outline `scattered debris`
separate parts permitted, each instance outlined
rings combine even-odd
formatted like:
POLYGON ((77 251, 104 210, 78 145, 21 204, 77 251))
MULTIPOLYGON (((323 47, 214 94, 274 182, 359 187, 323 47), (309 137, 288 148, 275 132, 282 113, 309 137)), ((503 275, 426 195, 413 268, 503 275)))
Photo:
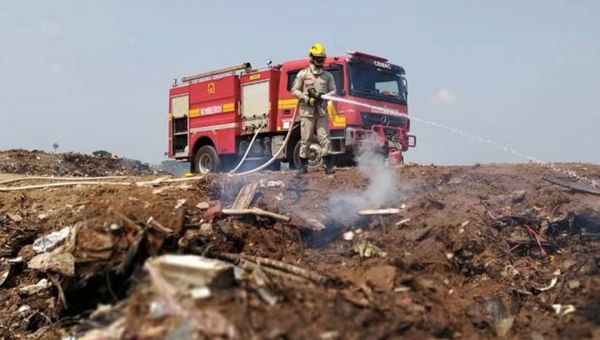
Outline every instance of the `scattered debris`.
POLYGON ((0 287, 2 286, 7 279, 10 273, 11 266, 7 264, 1 263, 0 264, 0 287))
POLYGON ((367 258, 375 256, 382 257, 386 257, 387 255, 388 254, 378 247, 370 243, 363 241, 356 243, 353 248, 354 251, 362 258, 367 258))
MULTIPOLYGON (((110 338, 168 339, 187 338, 256 339, 329 339, 444 338, 533 337, 537 329, 546 338, 584 338, 597 326, 597 308, 591 303, 600 297, 596 276, 600 263, 596 238, 600 232, 597 205, 583 195, 569 195, 557 187, 541 186, 533 164, 466 167, 406 166, 393 171, 402 171, 403 188, 398 188, 404 202, 410 201, 410 217, 398 222, 397 215, 409 212, 407 204, 396 199, 383 204, 376 200, 362 207, 402 207, 398 209, 341 209, 338 215, 328 213, 327 198, 341 187, 364 188, 365 181, 357 169, 348 169, 331 178, 316 172, 307 179, 284 172, 250 174, 242 180, 218 175, 130 179, 122 186, 77 186, 77 182, 108 182, 114 179, 63 180, 74 184, 27 192, 13 191, 0 195, 0 284, 5 307, 0 313, 0 337, 8 339, 87 339, 110 338), (379 226, 393 223, 403 226, 380 233, 379 226), (497 193, 511 193, 511 202, 499 201, 497 193), (442 185, 435 185, 441 171, 448 174, 442 185), (246 209, 232 209, 236 201, 246 209), (261 212, 256 218, 247 212, 261 212)), ((27 184, 64 182, 60 179, 29 179, 27 184)), ((592 176, 600 171, 590 166, 592 176)), ((362 199, 358 190, 353 198, 362 199)))
POLYGON ((542 177, 543 180, 556 185, 573 190, 575 192, 585 193, 595 195, 600 195, 600 191, 591 189, 574 183, 570 183, 553 178, 549 177, 542 177))
POLYGON ((250 209, 242 209, 238 210, 232 209, 224 209, 220 212, 224 215, 248 215, 248 214, 260 216, 270 217, 279 220, 287 222, 291 221, 291 217, 278 214, 270 212, 257 208, 250 209))
POLYGON ((121 177, 125 175, 131 175, 135 176, 163 174, 167 172, 152 167, 139 161, 125 158, 115 158, 108 156, 97 156, 72 152, 54 154, 36 150, 31 151, 19 149, 0 151, 0 173, 7 173, 29 175, 42 175, 88 177, 102 176, 105 177, 121 177))
POLYGON ((576 310, 575 306, 569 304, 567 305, 555 304, 551 306, 555 310, 556 314, 561 316, 569 314, 575 312, 576 310))
POLYGON ((210 204, 207 202, 201 202, 199 203, 198 203, 196 207, 199 209, 203 209, 204 210, 210 208, 210 204))
POLYGON ((409 222, 410 222, 411 219, 409 218, 405 218, 407 219, 404 219, 400 221, 395 224, 397 226, 401 226, 409 222))
MULTIPOLYGON (((549 290, 553 288, 557 284, 558 280, 558 276, 555 276, 551 281, 549 285, 545 287, 539 288, 537 288, 535 289, 541 292, 549 290)), ((559 273, 556 275, 560 275, 560 271, 559 273)))
POLYGON ((520 203, 524 201, 526 195, 526 191, 524 190, 519 190, 512 193, 511 193, 510 197, 510 201, 513 203, 520 203))
POLYGON ((179 209, 180 208, 186 203, 186 199, 178 199, 177 202, 176 206, 175 204, 175 209, 179 209))
POLYGON ((48 235, 38 239, 34 241, 33 245, 33 249, 37 254, 53 250, 57 245, 68 237, 71 229, 69 226, 67 226, 57 231, 53 232, 48 235))
POLYGON ((232 210, 245 210, 249 208, 256 193, 258 185, 257 183, 252 183, 246 185, 241 189, 231 207, 232 210))
POLYGON ((301 228, 309 229, 317 232, 326 229, 326 227, 322 221, 325 221, 325 216, 319 213, 310 213, 306 211, 299 209, 295 209, 292 218, 292 224, 301 228))
POLYGON ((491 328, 498 337, 505 337, 513 326, 515 317, 511 315, 509 311, 502 301, 498 299, 490 299, 469 307, 467 314, 471 317, 476 325, 484 324, 491 328))
POLYGON ((234 282, 234 275, 233 266, 225 262, 195 255, 163 255, 156 258, 150 259, 146 261, 146 267, 150 266, 161 272, 161 276, 168 280, 171 286, 181 289, 183 291, 188 291, 195 288, 229 288, 234 282))
POLYGON ((362 216, 369 215, 387 215, 398 214, 400 213, 400 209, 390 208, 386 209, 376 209, 362 210, 357 213, 360 215, 364 215, 362 216))
POLYGON ((266 181, 263 179, 261 179, 260 182, 259 181, 261 187, 285 187, 285 186, 284 182, 280 180, 276 181, 266 181))
POLYGON ((19 289, 20 293, 27 295, 32 295, 50 287, 51 285, 48 281, 47 279, 41 279, 39 282, 33 285, 24 286, 19 289))
POLYGON ((75 274, 75 259, 71 253, 62 252, 63 249, 57 248, 58 251, 55 251, 47 253, 43 253, 36 256, 28 262, 28 267, 43 272, 55 272, 72 278, 75 274))

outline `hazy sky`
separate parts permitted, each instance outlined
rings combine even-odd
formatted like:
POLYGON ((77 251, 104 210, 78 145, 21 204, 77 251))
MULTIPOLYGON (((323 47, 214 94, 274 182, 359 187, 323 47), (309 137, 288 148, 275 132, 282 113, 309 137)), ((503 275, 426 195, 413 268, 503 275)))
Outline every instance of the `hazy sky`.
MULTIPOLYGON (((409 112, 416 117, 445 124, 519 150, 546 161, 575 161, 600 163, 600 21, 600 2, 595 0, 461 1, 353 1, 349 0, 259 1, 108 1, 55 0, 51 1, 0 0, 0 149, 17 148, 51 150, 54 142, 60 143, 60 151, 90 152, 104 148, 123 156, 154 162, 162 160, 167 147, 167 98, 172 79, 249 60, 255 67, 270 59, 275 62, 304 56, 312 42, 322 42, 330 54, 359 50, 384 56, 406 68, 409 82, 409 112)), ((488 162, 519 162, 525 159, 453 133, 415 122, 412 130, 418 137, 418 146, 406 155, 406 161, 438 164, 488 162)))

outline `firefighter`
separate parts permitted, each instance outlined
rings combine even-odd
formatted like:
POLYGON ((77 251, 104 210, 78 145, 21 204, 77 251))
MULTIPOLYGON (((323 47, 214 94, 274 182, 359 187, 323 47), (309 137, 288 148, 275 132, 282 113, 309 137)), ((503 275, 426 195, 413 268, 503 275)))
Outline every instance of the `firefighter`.
POLYGON ((309 146, 313 135, 316 131, 316 133, 320 146, 326 174, 334 174, 331 156, 331 147, 329 125, 327 111, 327 101, 321 97, 324 95, 334 95, 336 92, 336 86, 333 77, 331 73, 323 69, 326 53, 325 49, 321 44, 317 43, 310 47, 308 52, 308 56, 310 60, 310 66, 300 71, 296 77, 292 89, 292 93, 299 101, 300 125, 301 129, 300 152, 301 167, 298 172, 298 176, 304 174, 308 171, 309 146))

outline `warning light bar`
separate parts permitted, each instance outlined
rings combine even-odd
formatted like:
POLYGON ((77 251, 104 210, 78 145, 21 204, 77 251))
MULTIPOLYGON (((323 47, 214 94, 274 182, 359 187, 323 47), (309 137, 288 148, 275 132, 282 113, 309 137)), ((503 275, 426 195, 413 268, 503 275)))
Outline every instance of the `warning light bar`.
POLYGON ((352 56, 367 58, 383 62, 387 62, 388 60, 388 59, 365 53, 357 51, 349 51, 348 54, 352 56))

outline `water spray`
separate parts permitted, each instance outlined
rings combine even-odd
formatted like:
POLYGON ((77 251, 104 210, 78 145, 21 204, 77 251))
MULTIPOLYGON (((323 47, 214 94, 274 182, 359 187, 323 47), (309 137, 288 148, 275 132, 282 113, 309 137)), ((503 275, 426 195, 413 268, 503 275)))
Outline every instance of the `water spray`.
POLYGON ((515 155, 541 165, 546 166, 553 170, 553 171, 562 173, 572 178, 586 181, 594 186, 596 182, 576 173, 575 171, 562 169, 553 164, 543 161, 519 151, 505 146, 489 139, 485 139, 479 136, 468 133, 452 127, 405 114, 393 109, 376 106, 338 97, 328 95, 324 95, 322 98, 336 102, 340 102, 372 109, 372 110, 396 116, 408 118, 412 120, 455 133, 482 143, 485 143, 504 151, 509 152, 515 155))

